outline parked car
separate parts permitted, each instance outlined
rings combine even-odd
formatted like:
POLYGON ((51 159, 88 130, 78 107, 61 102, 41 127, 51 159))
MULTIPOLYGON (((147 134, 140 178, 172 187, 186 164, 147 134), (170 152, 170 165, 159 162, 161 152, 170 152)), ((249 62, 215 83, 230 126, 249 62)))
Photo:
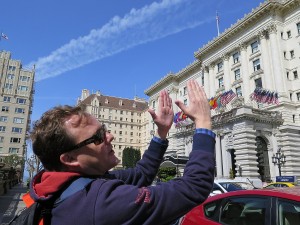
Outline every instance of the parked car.
POLYGON ((291 183, 287 182, 275 182, 271 183, 265 186, 264 188, 271 188, 286 187, 294 187, 295 185, 291 183))
POLYGON ((213 188, 210 194, 210 196, 213 196, 217 194, 227 193, 228 192, 240 190, 249 190, 254 189, 254 186, 249 183, 241 181, 232 180, 228 179, 218 179, 220 180, 215 180, 214 183, 213 188))
POLYGON ((181 220, 179 224, 184 225, 265 225, 300 225, 300 187, 298 186, 288 188, 262 189, 235 191, 217 195, 209 198, 202 204, 196 207, 184 216, 181 220))

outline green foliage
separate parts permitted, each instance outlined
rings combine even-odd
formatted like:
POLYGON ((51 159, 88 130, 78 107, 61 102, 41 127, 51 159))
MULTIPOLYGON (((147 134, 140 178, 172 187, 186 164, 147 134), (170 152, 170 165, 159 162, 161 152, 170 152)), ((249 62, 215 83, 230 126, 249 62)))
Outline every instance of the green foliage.
POLYGON ((229 178, 232 179, 236 178, 235 177, 234 172, 232 168, 230 168, 229 174, 229 178))
POLYGON ((16 168, 18 165, 21 169, 25 161, 24 159, 20 157, 16 154, 13 154, 5 157, 3 157, 3 162, 7 165, 11 167, 16 168))
POLYGON ((127 147, 123 150, 122 163, 122 164, 124 168, 131 168, 135 167, 136 163, 141 159, 141 153, 139 149, 135 149, 131 147, 127 147))
POLYGON ((172 179, 176 176, 176 168, 174 167, 162 167, 164 168, 159 168, 158 175, 158 177, 162 180, 160 181, 166 182, 172 179))

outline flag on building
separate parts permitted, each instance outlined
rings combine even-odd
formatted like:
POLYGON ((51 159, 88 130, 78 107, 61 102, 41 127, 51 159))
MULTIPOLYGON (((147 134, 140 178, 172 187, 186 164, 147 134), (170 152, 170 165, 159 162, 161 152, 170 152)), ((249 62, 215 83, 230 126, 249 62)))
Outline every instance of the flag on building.
POLYGON ((2 38, 8 40, 9 39, 7 35, 5 35, 2 31, 1 34, 1 40, 2 38))

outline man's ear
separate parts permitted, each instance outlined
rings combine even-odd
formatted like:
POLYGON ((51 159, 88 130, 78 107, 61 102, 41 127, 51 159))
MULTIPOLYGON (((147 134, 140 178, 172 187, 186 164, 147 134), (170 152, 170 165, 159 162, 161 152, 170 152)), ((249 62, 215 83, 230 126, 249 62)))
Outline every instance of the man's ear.
POLYGON ((79 161, 78 163, 76 155, 74 155, 70 153, 66 152, 68 153, 64 153, 60 155, 60 162, 64 165, 70 168, 71 167, 78 167, 79 165, 79 161))

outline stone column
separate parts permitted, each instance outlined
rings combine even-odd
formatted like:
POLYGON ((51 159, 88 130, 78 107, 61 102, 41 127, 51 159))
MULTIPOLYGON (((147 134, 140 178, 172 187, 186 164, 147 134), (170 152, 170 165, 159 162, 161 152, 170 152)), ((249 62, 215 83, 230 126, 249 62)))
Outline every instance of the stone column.
POLYGON ((223 164, 222 155, 221 140, 221 136, 219 135, 217 135, 216 140, 216 148, 215 146, 216 152, 216 162, 217 178, 222 178, 223 176, 223 164))
POLYGON ((204 66, 203 68, 204 84, 204 89, 208 97, 211 95, 210 90, 210 80, 211 78, 209 74, 209 70, 207 66, 204 66))
POLYGON ((229 56, 230 55, 226 54, 221 58, 223 58, 224 70, 224 77, 223 75, 224 81, 225 91, 230 89, 231 87, 232 82, 231 77, 229 65, 229 56))
POLYGON ((280 54, 278 42, 277 37, 277 29, 275 24, 274 24, 269 27, 269 33, 270 39, 272 64, 273 72, 275 83, 275 88, 279 93, 279 95, 280 99, 285 98, 289 97, 287 96, 286 95, 286 88, 285 83, 283 79, 284 74, 283 73, 281 65, 280 54))
POLYGON ((270 59, 270 55, 268 49, 266 38, 267 33, 265 32, 267 31, 260 31, 259 34, 261 46, 262 65, 262 68, 264 72, 262 76, 262 81, 263 87, 269 90, 274 90, 274 78, 272 75, 270 59))
POLYGON ((253 128, 253 125, 245 122, 241 122, 243 123, 236 123, 233 128, 234 142, 234 146, 237 164, 240 164, 243 170, 242 173, 243 177, 251 177, 256 178, 259 176, 258 172, 256 150, 256 142, 255 140, 256 136, 256 132, 253 128))
POLYGON ((249 98, 250 94, 255 90, 251 90, 250 85, 250 75, 248 65, 249 63, 247 55, 247 45, 244 43, 242 43, 238 46, 240 47, 241 59, 241 76, 243 80, 243 88, 242 88, 244 100, 245 103, 249 102, 249 98))
POLYGON ((211 64, 209 67, 209 81, 210 89, 210 93, 207 94, 208 98, 209 98, 215 95, 216 90, 215 83, 215 75, 214 70, 215 64, 211 64))

